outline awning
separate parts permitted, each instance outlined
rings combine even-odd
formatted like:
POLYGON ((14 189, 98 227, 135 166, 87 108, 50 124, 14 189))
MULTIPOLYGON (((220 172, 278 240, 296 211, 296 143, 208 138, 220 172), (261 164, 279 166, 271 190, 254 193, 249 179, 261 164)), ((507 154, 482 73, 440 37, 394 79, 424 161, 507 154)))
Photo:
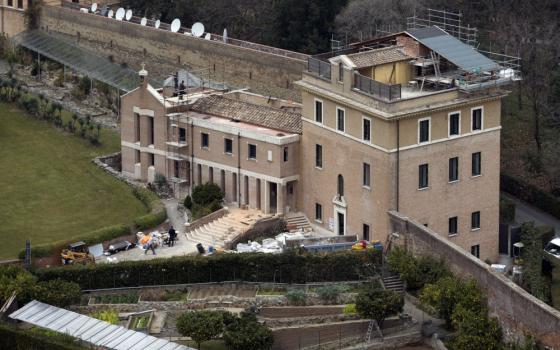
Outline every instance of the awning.
POLYGON ((144 333, 135 331, 71 311, 46 304, 35 300, 9 315, 10 318, 25 322, 30 324, 57 332, 66 334, 79 339, 87 343, 107 349, 126 350, 195 350, 189 347, 151 336, 144 333))
POLYGON ((477 51, 477 50, 455 38, 436 26, 419 28, 406 31, 406 33, 428 48, 441 56, 462 70, 481 73, 486 71, 499 70, 501 67, 495 62, 477 51))
MULTIPOLYGON (((13 37, 13 41, 18 45, 24 47, 50 59, 60 63, 93 79, 107 84, 124 91, 129 92, 139 86, 139 77, 137 72, 131 69, 112 62, 107 59, 57 36, 51 35, 39 30, 32 30, 23 32, 13 37)), ((150 84, 156 88, 161 88, 161 82, 150 79, 150 84)))

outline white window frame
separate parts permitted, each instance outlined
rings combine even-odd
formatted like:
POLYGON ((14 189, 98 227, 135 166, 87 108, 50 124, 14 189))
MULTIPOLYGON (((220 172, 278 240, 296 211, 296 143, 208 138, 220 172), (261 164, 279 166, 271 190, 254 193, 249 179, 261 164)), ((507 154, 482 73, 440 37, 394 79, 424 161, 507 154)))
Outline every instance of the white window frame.
POLYGON ((335 116, 336 120, 336 131, 342 133, 346 133, 346 125, 347 127, 346 120, 346 113, 345 109, 337 106, 336 108, 336 112, 335 116), (344 121, 344 130, 340 130, 339 127, 339 120, 338 118, 339 110, 343 111, 344 121))
POLYGON ((321 203, 317 202, 315 202, 315 221, 319 223, 323 223, 323 207, 321 203), (319 205, 320 209, 321 219, 317 218, 317 205, 319 205))
POLYGON ((455 157, 450 157, 448 161, 448 183, 451 184, 456 183, 460 181, 459 164, 459 156, 453 156, 455 157), (449 180, 449 170, 450 172, 449 165, 449 160, 451 160, 452 159, 457 159, 457 179, 453 180, 449 180))
POLYGON ((460 111, 455 111, 448 113, 448 138, 452 138, 459 137, 461 134, 461 111, 459 110, 460 111), (455 115, 453 114, 457 114, 459 115, 458 128, 458 134, 456 135, 452 135, 450 134, 451 130, 450 131, 451 125, 451 115, 455 115))
POLYGON ((481 229, 481 211, 479 210, 476 211, 471 213, 471 232, 478 231, 481 229), (475 214, 473 213, 478 213, 478 222, 479 226, 475 228, 472 227, 472 214, 475 214))
POLYGON ((417 144, 421 145, 422 144, 427 144, 431 142, 432 137, 431 126, 432 126, 431 121, 431 117, 424 117, 426 118, 422 118, 418 119, 417 126, 417 144), (420 142, 420 136, 421 132, 420 125, 422 121, 427 121, 425 120, 429 121, 429 127, 428 132, 429 134, 428 141, 426 141, 420 142))
MULTIPOLYGON (((418 186, 417 190, 420 191, 425 190, 429 188, 429 163, 418 164, 418 172, 420 172, 420 166, 425 165, 427 165, 428 174, 427 178, 428 176, 427 186, 423 187, 420 187, 418 186)), ((419 183, 417 184, 420 185, 419 183)), ((419 177, 418 178, 419 180, 419 177)))
POLYGON ((371 190, 372 168, 370 163, 364 162, 362 164, 362 188, 369 190, 371 190), (369 184, 368 185, 364 184, 365 167, 366 163, 368 165, 368 169, 369 171, 368 176, 368 180, 369 184))
POLYGON ((322 144, 315 144, 314 161, 314 165, 315 169, 322 170, 323 170, 324 159, 323 156, 323 148, 322 144), (321 166, 317 166, 317 146, 320 146, 321 148, 321 166))
POLYGON ((471 133, 475 133, 480 132, 484 130, 484 106, 479 106, 471 108, 471 112, 470 125, 471 133), (473 130, 473 111, 479 109, 481 110, 481 129, 479 130, 473 130))
POLYGON ((324 104, 323 100, 315 98, 314 99, 314 107, 313 112, 314 110, 313 119, 316 123, 323 124, 324 124, 324 104), (320 102, 321 104, 321 122, 318 122, 316 117, 317 115, 317 102, 320 102))
POLYGON ((372 118, 366 117, 367 116, 362 116, 362 141, 366 142, 367 143, 372 143, 372 139, 373 123, 372 118), (364 132, 365 130, 364 125, 364 121, 367 120, 368 120, 370 124, 369 133, 370 138, 369 140, 365 140, 364 137, 364 132))

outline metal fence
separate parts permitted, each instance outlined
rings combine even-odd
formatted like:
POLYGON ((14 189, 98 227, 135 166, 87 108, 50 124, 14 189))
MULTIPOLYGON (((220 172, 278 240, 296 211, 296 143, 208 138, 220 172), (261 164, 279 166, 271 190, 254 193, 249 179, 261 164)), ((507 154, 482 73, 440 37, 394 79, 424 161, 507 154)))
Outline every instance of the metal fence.
POLYGON ((355 73, 354 78, 353 84, 353 88, 372 96, 378 98, 390 101, 402 98, 401 97, 401 84, 385 84, 369 78, 358 73, 355 73))
POLYGON ((331 66, 330 62, 326 62, 321 60, 309 57, 308 60, 308 65, 307 70, 310 72, 314 73, 320 77, 330 81, 331 77, 331 66))

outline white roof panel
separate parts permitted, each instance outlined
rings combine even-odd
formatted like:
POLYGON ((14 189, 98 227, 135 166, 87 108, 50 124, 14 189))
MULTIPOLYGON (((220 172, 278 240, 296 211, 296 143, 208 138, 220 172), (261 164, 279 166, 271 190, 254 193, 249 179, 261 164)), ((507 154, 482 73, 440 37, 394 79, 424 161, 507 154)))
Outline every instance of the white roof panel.
POLYGON ((91 317, 39 302, 34 300, 18 310, 9 315, 10 318, 69 335, 94 345, 116 350, 138 350, 142 349, 157 350, 194 350, 194 349, 162 339, 156 338, 147 334, 127 329, 121 326, 117 326, 91 317))

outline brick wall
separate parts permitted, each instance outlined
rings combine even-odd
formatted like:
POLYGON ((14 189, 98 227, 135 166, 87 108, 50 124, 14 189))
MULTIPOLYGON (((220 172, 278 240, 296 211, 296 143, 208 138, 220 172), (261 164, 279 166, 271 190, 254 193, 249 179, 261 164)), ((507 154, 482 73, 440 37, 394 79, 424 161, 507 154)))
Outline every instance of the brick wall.
POLYGON ((525 334, 529 333, 544 345, 556 349, 560 349, 560 312, 534 297, 504 276, 490 270, 489 265, 471 255, 460 247, 420 224, 396 212, 389 212, 393 232, 397 232, 400 236, 397 242, 416 255, 432 255, 445 259, 452 270, 459 275, 475 279, 479 287, 486 293, 488 300, 488 305, 493 315, 497 316, 506 339, 512 341, 524 339, 525 334))
POLYGON ((141 63, 145 61, 146 67, 152 77, 157 76, 165 77, 179 68, 184 69, 188 67, 193 70, 205 69, 204 78, 209 77, 218 82, 224 81, 234 87, 249 87, 257 93, 299 101, 300 95, 291 84, 295 81, 301 79, 301 73, 307 63, 300 59, 286 57, 239 46, 225 44, 219 41, 212 41, 190 37, 185 35, 138 25, 124 21, 118 21, 97 15, 81 13, 67 8, 43 6, 40 26, 42 30, 61 35, 84 47, 92 50, 105 57, 112 56, 115 62, 120 63, 124 62, 135 69, 140 69, 141 63))

